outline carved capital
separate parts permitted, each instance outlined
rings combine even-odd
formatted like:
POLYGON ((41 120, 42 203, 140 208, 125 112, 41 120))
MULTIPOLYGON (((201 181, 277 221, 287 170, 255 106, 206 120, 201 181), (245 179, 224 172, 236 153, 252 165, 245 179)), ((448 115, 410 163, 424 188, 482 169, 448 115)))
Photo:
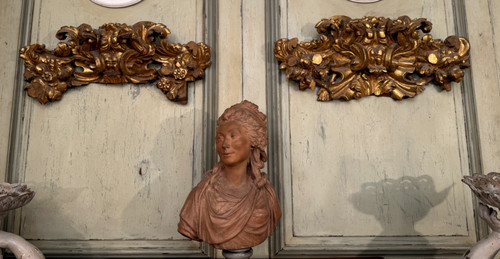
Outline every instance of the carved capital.
POLYGON ((190 42, 186 44, 167 43, 167 38, 170 33, 169 29, 163 24, 143 21, 130 26, 125 24, 113 23, 104 24, 96 30, 86 23, 77 27, 69 26, 64 26, 57 32, 56 37, 61 40, 69 39, 64 42, 60 42, 55 50, 51 51, 46 49, 44 44, 35 44, 24 47, 20 50, 20 57, 25 60, 26 70, 24 76, 28 83, 24 88, 30 97, 36 98, 41 103, 45 103, 60 100, 68 88, 86 85, 90 83, 104 83, 108 84, 129 83, 137 84, 155 82, 169 100, 175 101, 183 104, 187 103, 187 96, 186 83, 204 78, 204 70, 211 65, 210 59, 211 53, 210 47, 203 43, 190 42))
POLYGON ((299 43, 297 38, 289 39, 280 39, 274 43, 274 51, 275 57, 281 64, 280 68, 285 70, 287 78, 298 81, 300 90, 319 87, 318 96, 318 101, 327 101, 341 99, 345 100, 358 99, 367 95, 388 96, 398 100, 408 97, 413 97, 424 90, 423 86, 431 82, 439 85, 441 89, 451 91, 451 82, 458 82, 462 80, 464 75, 463 69, 469 66, 467 62, 469 58, 469 41, 463 37, 449 36, 444 42, 440 40, 434 40, 430 34, 425 34, 422 38, 420 31, 427 33, 431 31, 432 24, 424 18, 412 19, 406 16, 402 16, 395 20, 382 17, 364 17, 360 19, 352 19, 346 16, 336 16, 319 21, 315 26, 321 38, 312 41, 299 43))

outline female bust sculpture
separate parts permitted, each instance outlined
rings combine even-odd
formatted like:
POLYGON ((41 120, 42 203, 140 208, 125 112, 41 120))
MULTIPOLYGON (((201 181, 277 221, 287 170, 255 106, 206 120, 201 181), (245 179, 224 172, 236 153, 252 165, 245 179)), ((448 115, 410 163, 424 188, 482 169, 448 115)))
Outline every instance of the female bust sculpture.
POLYGON ((281 216, 281 212, 276 193, 269 181, 266 174, 260 171, 267 160, 265 149, 267 145, 267 134, 266 115, 258 111, 258 106, 248 101, 244 101, 225 110, 217 121, 216 144, 216 149, 220 159, 213 169, 207 172, 204 178, 190 193, 181 211, 178 231, 190 239, 207 242, 217 248, 228 250, 247 248, 260 244, 271 235, 281 216))

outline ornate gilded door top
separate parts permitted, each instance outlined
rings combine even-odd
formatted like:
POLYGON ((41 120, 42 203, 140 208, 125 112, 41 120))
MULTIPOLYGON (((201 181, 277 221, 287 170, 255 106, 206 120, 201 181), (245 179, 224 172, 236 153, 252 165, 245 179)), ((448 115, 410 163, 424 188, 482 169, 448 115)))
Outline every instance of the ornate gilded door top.
POLYGON ((274 43, 274 50, 275 56, 281 63, 280 69, 285 69, 286 77, 300 82, 299 89, 303 90, 319 86, 318 101, 327 101, 339 99, 350 100, 370 95, 383 96, 389 96, 396 100, 400 100, 407 97, 413 97, 424 90, 423 86, 431 82, 435 83, 445 90, 451 91, 451 81, 460 82, 464 75, 463 69, 469 66, 467 62, 469 58, 469 41, 463 37, 451 36, 447 37, 445 41, 434 40, 429 33, 420 38, 420 31, 427 33, 431 31, 432 24, 424 18, 412 19, 406 16, 402 16, 395 20, 382 17, 364 17, 360 19, 352 19, 346 16, 334 16, 328 19, 322 19, 316 26, 317 31, 321 34, 320 39, 307 42, 298 43, 297 38, 279 40, 274 43))
POLYGON ((186 44, 167 43, 167 38, 171 31, 163 24, 143 21, 130 26, 125 24, 113 23, 104 24, 97 29, 92 29, 90 25, 84 24, 77 27, 69 26, 64 26, 57 32, 56 37, 61 40, 69 38, 68 42, 60 42, 55 50, 51 51, 47 50, 44 44, 40 43, 24 47, 20 51, 20 57, 25 60, 26 71, 24 75, 28 83, 24 88, 30 97, 36 98, 41 104, 60 100, 68 88, 95 83, 115 84, 120 83, 143 83, 156 82, 156 86, 171 100, 184 104, 187 103, 187 82, 204 78, 204 70, 211 65, 211 48, 203 43, 196 43, 192 41, 186 44))

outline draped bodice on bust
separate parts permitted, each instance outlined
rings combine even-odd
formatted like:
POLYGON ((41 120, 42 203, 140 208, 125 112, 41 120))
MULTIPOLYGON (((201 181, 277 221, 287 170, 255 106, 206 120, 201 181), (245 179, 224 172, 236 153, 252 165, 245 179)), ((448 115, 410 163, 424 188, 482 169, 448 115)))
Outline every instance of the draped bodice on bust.
POLYGON ((220 249, 239 249, 252 247, 261 243, 270 235, 281 217, 281 212, 275 190, 268 181, 259 189, 255 183, 251 182, 249 186, 242 187, 240 193, 228 187, 222 179, 222 173, 213 173, 209 171, 204 178, 190 193, 181 211, 178 232, 192 239, 209 243, 220 249))

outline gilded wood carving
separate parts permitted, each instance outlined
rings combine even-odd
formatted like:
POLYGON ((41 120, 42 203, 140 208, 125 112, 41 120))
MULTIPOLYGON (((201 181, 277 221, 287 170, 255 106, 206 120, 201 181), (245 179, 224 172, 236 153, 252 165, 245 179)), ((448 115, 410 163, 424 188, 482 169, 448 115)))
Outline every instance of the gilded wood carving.
POLYGON ((26 71, 24 75, 28 83, 24 88, 30 97, 36 98, 42 104, 60 100, 64 92, 69 88, 95 83, 117 84, 122 83, 143 83, 156 82, 156 85, 166 96, 170 100, 185 104, 187 103, 187 82, 204 78, 204 69, 210 66, 211 48, 203 43, 190 42, 184 45, 166 42, 170 31, 164 24, 142 21, 130 26, 125 24, 113 23, 104 24, 97 29, 92 29, 90 25, 84 24, 77 27, 69 26, 64 26, 57 32, 56 37, 61 40, 69 39, 65 42, 60 42, 55 50, 51 51, 46 49, 44 44, 39 43, 24 47, 20 51, 20 57, 25 60, 26 71))
POLYGON ((423 86, 431 82, 439 85, 441 89, 451 91, 451 82, 460 82, 464 75, 463 69, 469 66, 467 62, 469 58, 469 41, 463 37, 451 36, 447 37, 444 42, 440 40, 434 40, 430 34, 425 34, 422 38, 420 31, 427 33, 431 31, 432 24, 424 18, 412 19, 406 16, 402 16, 395 20, 382 17, 364 17, 360 19, 352 19, 346 16, 335 16, 321 21, 315 25, 321 39, 298 43, 298 39, 280 39, 274 43, 274 54, 281 64, 280 68, 285 70, 287 78, 298 81, 300 90, 319 87, 318 96, 318 101, 327 101, 341 99, 345 100, 358 99, 367 95, 389 96, 397 100, 409 97, 413 97, 424 90, 423 86))

